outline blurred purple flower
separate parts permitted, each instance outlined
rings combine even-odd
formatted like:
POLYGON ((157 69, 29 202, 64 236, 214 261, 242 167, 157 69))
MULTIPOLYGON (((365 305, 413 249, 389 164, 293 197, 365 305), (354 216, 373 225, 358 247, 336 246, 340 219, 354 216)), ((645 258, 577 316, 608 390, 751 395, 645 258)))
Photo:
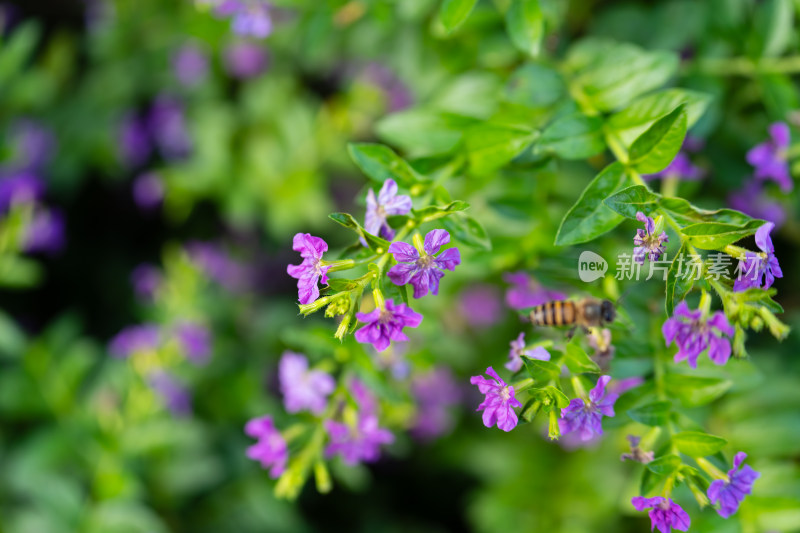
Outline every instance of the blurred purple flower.
POLYGON ((12 173, 6 176, 0 176, 0 213, 8 210, 11 205, 16 202, 25 203, 33 202, 40 199, 43 195, 45 190, 45 184, 36 176, 29 172, 12 173))
POLYGON ((164 185, 160 175, 155 172, 147 172, 138 176, 133 183, 133 194, 134 200, 139 208, 146 211, 154 209, 161 205, 164 197, 164 185))
POLYGON ((231 292, 239 292, 247 289, 250 284, 250 273, 244 265, 234 259, 223 249, 219 245, 208 242, 192 241, 185 246, 191 260, 211 279, 218 283, 231 292))
POLYGON ((518 372, 524 366, 523 355, 532 359, 536 359, 540 360, 549 361, 551 356, 547 350, 540 345, 528 350, 525 349, 526 344, 524 339, 525 335, 522 331, 517 338, 510 343, 511 348, 509 352, 509 360, 504 366, 513 373, 518 372))
POLYGON ((620 460, 624 462, 629 460, 634 462, 638 462, 644 464, 648 464, 654 460, 654 451, 644 451, 639 446, 641 439, 640 437, 633 435, 627 435, 627 438, 630 444, 630 452, 624 453, 621 455, 620 460))
POLYGON ((549 301, 558 300, 565 300, 567 295, 559 291, 553 291, 544 288, 530 276, 524 272, 505 273, 502 278, 508 283, 512 285, 506 292, 505 296, 507 305, 512 309, 519 310, 537 306, 549 301))
POLYGON ((152 374, 148 377, 148 383, 153 389, 162 399, 167 408, 176 416, 186 416, 192 414, 192 406, 191 395, 187 388, 180 383, 175 377, 166 372, 159 371, 152 374))
POLYGON ((388 369, 392 378, 396 380, 403 380, 408 377, 411 368, 409 362, 405 356, 405 346, 402 344, 396 344, 389 349, 382 352, 374 351, 374 357, 379 368, 386 370, 388 369))
POLYGON ((440 366, 426 373, 414 376, 411 383, 411 392, 417 403, 417 411, 410 433, 419 440, 431 440, 450 432, 454 422, 451 408, 460 402, 462 395, 460 388, 454 380, 451 372, 448 367, 440 366))
POLYGON ((341 456, 345 464, 354 465, 360 462, 372 462, 378 459, 380 455, 380 445, 391 444, 394 440, 393 434, 389 431, 379 427, 377 415, 372 414, 359 415, 355 426, 350 426, 344 423, 328 420, 323 423, 330 439, 325 451, 325 456, 329 458, 337 454, 341 456))
POLYGON ((140 297, 144 299, 152 299, 163 281, 163 276, 160 270, 155 266, 148 264, 140 264, 134 270, 131 275, 131 280, 135 293, 140 297))
POLYGON ((668 242, 668 237, 666 233, 662 231, 659 235, 655 235, 656 229, 654 220, 640 211, 636 213, 636 219, 645 224, 645 229, 638 229, 634 241, 633 260, 640 265, 644 263, 646 255, 651 262, 656 261, 666 252, 666 246, 663 244, 668 242))
POLYGON ((755 238, 756 243, 762 253, 747 252, 744 259, 739 261, 736 270, 738 274, 734 284, 734 291, 744 291, 751 288, 760 288, 767 289, 771 287, 775 278, 782 278, 783 274, 774 252, 774 247, 771 240, 770 234, 775 225, 769 221, 763 225, 756 231, 755 238))
POLYGON ((619 396, 630 390, 644 384, 644 378, 637 376, 611 381, 608 387, 609 393, 619 396))
POLYGON ((384 350, 390 345, 390 341, 408 341, 407 337, 402 330, 406 327, 417 328, 421 322, 424 316, 415 312, 405 304, 396 304, 390 299, 385 301, 385 309, 376 308, 371 313, 356 313, 356 318, 366 324, 355 332, 355 337, 358 342, 372 344, 376 350, 380 352, 384 350))
POLYGON ((413 204, 409 195, 397 195, 398 189, 396 182, 392 179, 387 179, 383 184, 376 198, 373 188, 368 191, 366 199, 367 204, 364 229, 371 234, 390 240, 394 237, 395 231, 387 224, 387 216, 408 214, 411 210, 413 204))
POLYGON ((182 103, 173 96, 162 94, 155 99, 148 116, 148 128, 156 142, 162 155, 167 159, 184 159, 191 153, 192 143, 182 103))
POLYGON ((210 330, 201 324, 194 322, 181 322, 175 328, 175 334, 186 357, 195 364, 204 364, 210 359, 212 348, 212 339, 210 330))
POLYGON ((718 479, 712 482, 708 489, 707 494, 712 504, 720 503, 718 514, 726 519, 735 513, 738 509, 745 496, 751 494, 752 486, 756 479, 760 477, 760 473, 754 470, 748 465, 740 469, 740 467, 747 456, 744 452, 738 452, 735 456, 732 469, 728 471, 728 480, 718 479))
POLYGON ((152 151, 152 146, 149 132, 147 122, 139 117, 134 113, 128 113, 123 118, 119 127, 119 144, 120 156, 124 164, 130 167, 135 167, 143 165, 149 157, 152 151))
POLYGON ((359 379, 354 378, 349 381, 350 389, 349 387, 350 394, 355 401, 358 407, 360 413, 368 415, 377 414, 378 404, 378 400, 368 387, 359 379))
POLYGON ((411 283, 414 288, 414 298, 420 298, 426 295, 430 289, 431 294, 438 295, 439 281, 444 275, 444 269, 453 271, 460 262, 460 254, 457 248, 451 248, 441 252, 437 257, 441 247, 450 242, 450 236, 447 231, 440 229, 430 231, 425 237, 422 254, 412 245, 402 242, 393 242, 387 251, 392 254, 398 264, 389 269, 388 276, 395 285, 402 286, 411 283))
POLYGON ((770 139, 752 148, 747 154, 746 159, 755 169, 755 178, 760 179, 773 179, 785 193, 792 190, 794 185, 789 171, 788 159, 786 153, 790 143, 790 131, 787 123, 780 122, 770 125, 769 130, 770 139))
POLYGON ((285 471, 288 460, 288 446, 280 432, 275 427, 271 416, 264 416, 247 421, 244 434, 259 441, 247 449, 247 457, 253 460, 259 461, 263 469, 269 469, 270 477, 277 478, 285 471))
POLYGON ((388 107, 389 112, 397 112, 409 107, 413 104, 413 97, 407 85, 391 70, 383 65, 376 63, 370 63, 364 69, 362 75, 367 82, 373 84, 382 90, 386 96, 388 107))
POLYGON ((283 353, 279 365, 279 372, 280 388, 284 398, 284 405, 288 413, 296 413, 306 409, 316 415, 321 415, 326 408, 328 395, 334 391, 335 381, 332 376, 327 373, 317 370, 309 370, 307 358, 301 354, 287 351, 283 353))
POLYGON ((25 229, 25 234, 23 247, 26 252, 31 253, 58 253, 63 249, 66 243, 65 220, 63 215, 60 210, 39 207, 35 208, 31 219, 28 225, 25 229))
POLYGON ((232 29, 238 35, 255 37, 261 39, 265 38, 271 34, 273 28, 270 3, 262 0, 223 0, 215 7, 215 15, 225 17, 230 17, 232 29))
POLYGON ((562 434, 577 432, 582 441, 587 441, 596 436, 602 435, 602 416, 615 417, 614 404, 618 398, 618 394, 606 393, 605 388, 611 378, 610 376, 601 376, 596 385, 590 392, 588 401, 581 398, 574 398, 567 407, 562 409, 559 421, 559 428, 562 434))
POLYGON ((15 156, 11 164, 15 168, 29 170, 40 170, 52 157, 56 149, 57 141, 53 132, 38 121, 26 118, 17 120, 11 127, 10 135, 14 139, 15 149, 15 156))
POLYGON ((254 78, 266 71, 269 63, 269 56, 267 50, 262 46, 256 43, 246 42, 237 42, 226 47, 224 51, 224 69, 234 78, 244 80, 254 78))
POLYGON ((771 199, 765 194, 764 190, 763 182, 758 180, 753 179, 747 181, 743 188, 732 193, 728 197, 728 203, 730 207, 758 219, 762 219, 774 223, 776 228, 780 228, 786 220, 787 216, 784 208, 780 202, 771 199))
POLYGON ((689 515, 677 504, 671 499, 660 497, 647 498, 639 496, 634 498, 630 501, 637 511, 643 511, 647 509, 651 509, 648 514, 651 520, 651 530, 656 528, 662 533, 670 533, 671 528, 681 531, 688 531, 691 521, 689 515))
POLYGON ((460 313, 471 327, 488 327, 498 322, 502 315, 503 311, 499 294, 497 289, 493 286, 485 284, 475 284, 467 287, 461 291, 458 303, 460 313))
POLYGON ((128 326, 118 333, 110 342, 108 348, 110 354, 115 357, 122 358, 128 357, 138 352, 155 350, 160 346, 161 340, 161 335, 158 325, 147 323, 147 324, 128 326))
POLYGON ((307 233, 297 233, 293 239, 293 250, 300 252, 303 262, 299 265, 289 265, 286 270, 290 276, 298 280, 298 299, 300 304, 308 304, 314 302, 319 296, 318 282, 326 284, 328 280, 327 275, 329 267, 322 264, 322 254, 328 250, 327 242, 318 237, 314 237, 307 233))
POLYGON ((674 358, 675 362, 686 360, 692 368, 696 368, 698 355, 708 348, 708 356, 716 365, 723 365, 728 361, 731 351, 730 341, 724 335, 732 336, 734 332, 725 315, 722 311, 717 311, 709 318, 703 318, 700 310, 690 310, 686 302, 682 300, 675 309, 673 316, 665 321, 662 327, 662 332, 668 347, 674 341, 680 348, 674 358))
POLYGON ((204 81, 207 75, 209 67, 208 63, 208 59, 205 53, 200 47, 195 44, 185 44, 178 49, 172 56, 172 66, 176 77, 180 83, 186 86, 194 86, 204 81))
POLYGON ((478 406, 477 411, 483 410, 483 422, 485 427, 489 428, 496 424, 499 429, 508 432, 515 428, 518 422, 518 416, 512 407, 522 407, 521 403, 515 398, 513 386, 507 385, 497 374, 492 367, 488 367, 485 373, 494 379, 489 380, 480 375, 470 377, 470 383, 478 386, 480 393, 485 395, 484 401, 478 406))

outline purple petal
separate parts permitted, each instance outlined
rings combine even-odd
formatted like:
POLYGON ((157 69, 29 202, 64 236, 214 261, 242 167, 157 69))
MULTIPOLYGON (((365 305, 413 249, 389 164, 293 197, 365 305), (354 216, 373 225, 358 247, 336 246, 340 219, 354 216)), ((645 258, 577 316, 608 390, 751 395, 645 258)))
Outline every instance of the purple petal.
POLYGON ((790 130, 788 124, 781 122, 771 124, 768 129, 770 137, 777 147, 782 148, 788 147, 790 143, 790 130))
POLYGON ((770 237, 770 233, 775 226, 772 222, 767 222, 756 231, 755 238, 757 246, 764 252, 770 253, 774 253, 774 248, 770 237))
POLYGON ((407 262, 416 263, 420 256, 418 251, 412 246, 404 242, 396 242, 391 244, 387 251, 392 254, 397 262, 407 262))
POLYGON ((434 255, 439 252, 442 245, 449 243, 450 239, 450 235, 446 230, 440 229, 434 229, 425 236, 424 243, 424 250, 430 255, 434 255))

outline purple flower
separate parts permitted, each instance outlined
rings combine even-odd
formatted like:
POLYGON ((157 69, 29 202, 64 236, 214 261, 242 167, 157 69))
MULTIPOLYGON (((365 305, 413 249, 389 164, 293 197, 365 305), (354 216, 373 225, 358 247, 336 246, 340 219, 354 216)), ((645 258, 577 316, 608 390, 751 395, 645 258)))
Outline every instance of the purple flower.
POLYGON ((160 270, 155 266, 148 264, 140 264, 134 270, 131 275, 131 281, 135 291, 138 296, 144 299, 152 299, 163 281, 163 276, 160 270))
POLYGON ((549 361, 551 356, 547 350, 541 346, 537 346, 529 350, 525 350, 524 332, 521 332, 517 338, 510 343, 511 348, 509 352, 509 360, 504 366, 513 373, 518 372, 524 365, 522 358, 523 355, 533 359, 549 361))
POLYGON ((784 207, 780 202, 770 199, 765 193, 763 189, 763 182, 754 179, 747 181, 743 188, 728 195, 728 203, 730 207, 746 214, 754 218, 766 220, 775 224, 775 228, 780 228, 786 220, 787 216, 784 207))
POLYGON ((271 34, 273 27, 269 4, 262 0, 224 0, 216 6, 215 13, 219 16, 231 17, 232 30, 237 34, 244 36, 250 36, 261 39, 265 38, 271 34))
POLYGON ((205 78, 208 72, 208 59, 206 55, 199 46, 192 44, 185 44, 178 49, 174 54, 172 58, 172 65, 176 77, 180 83, 186 86, 193 86, 202 82, 205 78))
POLYGON ((244 265, 234 259, 223 249, 214 243, 194 241, 186 245, 186 249, 191 261, 197 265, 209 278, 215 281, 230 291, 237 292, 245 290, 250 284, 250 273, 244 265))
POLYGON ((768 222, 763 225, 756 231, 755 238, 756 243, 762 253, 747 252, 744 260, 740 260, 737 267, 738 275, 734 283, 734 291, 742 291, 752 288, 762 288, 767 289, 771 287, 775 278, 783 278, 782 271, 774 252, 774 247, 771 240, 770 233, 774 227, 774 223, 768 222))
POLYGON ((470 285, 461 292, 458 305, 460 313, 470 327, 487 327, 499 322, 503 312, 499 295, 497 289, 490 285, 478 284, 476 285, 470 285))
POLYGON ((269 58, 267 50, 255 43, 247 42, 239 42, 230 45, 224 49, 224 66, 226 71, 234 78, 244 80, 254 78, 265 72, 268 66, 269 58))
POLYGON ((666 250, 664 243, 668 242, 668 237, 666 233, 662 231, 660 235, 655 234, 656 229, 654 220, 641 212, 637 212, 636 219, 645 224, 645 229, 637 229, 637 233, 634 239, 635 247, 633 251, 633 260, 639 264, 644 264, 645 256, 648 256, 650 261, 657 261, 666 250))
POLYGON ((505 273, 502 278, 513 286, 506 290, 505 300, 508 306, 513 309, 520 310, 537 306, 549 301, 556 300, 566 300, 567 294, 558 291, 554 291, 543 288, 540 284, 525 272, 505 273))
POLYGON ((167 159, 183 159, 191 153, 192 143, 182 103, 171 96, 163 94, 157 97, 150 110, 148 118, 148 127, 154 138, 163 156, 167 159))
POLYGON ((426 295, 429 289, 434 295, 438 295, 439 281, 444 275, 443 269, 454 271, 456 265, 460 264, 460 254, 457 248, 450 248, 437 255, 442 245, 449 243, 450 235, 446 230, 437 229, 430 232, 425 236, 422 254, 413 246, 403 242, 396 242, 391 244, 388 250, 399 264, 392 267, 388 272, 388 276, 395 285, 401 286, 410 282, 414 288, 414 297, 419 298, 426 295))
POLYGON ((154 172, 147 172, 137 177, 133 183, 133 194, 134 200, 140 209, 147 211, 157 208, 163 200, 164 196, 164 185, 160 176, 154 172))
POLYGON ((730 341, 724 335, 732 336, 734 332, 725 315, 722 311, 717 311, 709 318, 704 318, 700 309, 691 311, 686 302, 682 300, 675 309, 673 316, 665 321, 662 327, 662 331, 667 347, 674 341, 680 349, 674 358, 675 362, 686 360, 692 368, 696 368, 698 356, 707 348, 709 357, 716 365, 723 365, 728 361, 731 351, 730 341))
POLYGON ((421 323, 423 316, 415 312, 405 304, 395 304, 391 299, 385 301, 385 309, 376 308, 371 313, 356 313, 356 318, 366 324, 355 332, 355 337, 358 342, 372 344, 376 350, 380 352, 384 350, 390 345, 390 341, 408 341, 407 337, 402 330, 406 327, 416 328, 421 323))
POLYGON ((172 376, 168 372, 158 371, 149 376, 148 381, 153 390, 159 395, 170 412, 177 416, 186 416, 192 413, 192 404, 190 391, 172 376))
POLYGON ((41 199, 45 191, 45 184, 38 177, 31 173, 26 172, 12 174, 7 176, 0 176, 0 213, 9 209, 12 204, 17 203, 30 203, 41 199))
POLYGON ((136 353, 140 352, 156 350, 159 346, 161 341, 161 336, 159 328, 156 324, 143 324, 128 327, 119 332, 110 342, 108 348, 110 354, 115 357, 122 358, 128 357, 136 353))
POLYGON ((206 327, 198 323, 190 322, 182 322, 176 326, 175 331, 176 336, 186 357, 196 364, 202 364, 206 363, 211 355, 211 343, 212 345, 211 333, 206 327))
POLYGON ((325 450, 326 457, 331 457, 337 454, 341 456, 344 462, 349 465, 354 465, 360 462, 372 462, 378 459, 380 455, 380 445, 391 444, 394 440, 393 434, 389 431, 379 427, 377 415, 372 414, 358 415, 357 423, 352 427, 344 423, 327 420, 323 423, 329 435, 330 441, 325 450))
POLYGON ((508 432, 515 428, 518 422, 518 416, 512 407, 522 407, 521 403, 515 398, 513 386, 507 385, 497 374, 492 367, 488 367, 486 372, 493 380, 486 379, 482 376, 474 376, 470 377, 470 383, 478 386, 480 393, 485 395, 484 401, 478 406, 477 411, 483 410, 483 423, 488 429, 496 424, 499 429, 508 432))
POLYGON ((146 121, 138 117, 133 113, 129 113, 123 118, 119 128, 119 141, 120 156, 125 165, 131 167, 140 166, 146 162, 152 151, 152 147, 151 140, 146 121))
POLYGON ((605 388, 610 380, 610 376, 601 376, 596 385, 590 392, 588 401, 580 398, 572 399, 569 405, 561 410, 561 417, 559 421, 559 427, 562 434, 567 434, 573 432, 579 432, 581 440, 586 441, 603 434, 601 421, 603 416, 612 417, 616 415, 613 406, 619 395, 611 393, 606 394, 605 388))
POLYGON ((402 110, 411 106, 413 102, 413 97, 407 85, 392 71, 383 65, 376 63, 371 63, 364 68, 362 75, 368 82, 375 85, 383 91, 388 101, 388 111, 395 112, 402 110))
POLYGON ((411 197, 407 195, 397 195, 398 189, 396 182, 392 179, 387 179, 383 184, 376 199, 373 189, 369 190, 366 197, 367 205, 364 229, 371 234, 390 240, 394 237, 395 231, 387 224, 387 216, 394 215, 404 215, 409 213, 412 207, 411 197))
POLYGON ((740 469, 741 465, 747 456, 744 452, 740 452, 735 455, 732 469, 728 471, 728 480, 718 479, 712 482, 708 489, 707 494, 712 504, 720 503, 718 514, 726 519, 737 511, 740 504, 747 495, 751 494, 752 485, 761 474, 747 465, 740 469))
POLYGON ((370 390, 361 380, 354 378, 350 380, 350 394, 356 403, 360 413, 368 415, 377 414, 378 405, 378 401, 374 394, 370 390))
POLYGON ((322 265, 322 254, 328 250, 328 244, 321 238, 314 237, 307 233, 297 233, 293 239, 293 250, 300 252, 303 259, 301 265, 288 265, 287 272, 292 277, 298 279, 298 298, 300 304, 308 304, 316 300, 319 296, 318 284, 320 280, 324 284, 328 283, 327 272, 330 267, 322 265))
POLYGON ((411 383, 411 392, 417 403, 417 411, 411 430, 412 435, 419 440, 430 440, 448 433, 453 425, 453 415, 450 408, 459 403, 462 394, 449 369, 445 367, 438 367, 431 371, 414 376, 411 383))
POLYGON ((624 462, 628 460, 644 464, 648 464, 654 460, 654 451, 644 451, 639 446, 641 439, 640 437, 633 435, 628 435, 627 438, 630 444, 630 452, 621 455, 620 460, 624 462))
POLYGON ((651 530, 657 528, 662 533, 670 533, 671 529, 675 529, 681 531, 688 531, 691 521, 689 515, 677 504, 671 499, 660 497, 647 498, 639 496, 633 498, 631 502, 637 511, 643 511, 646 509, 651 509, 648 514, 651 520, 651 530))
POLYGON ((271 416, 264 416, 248 421, 244 430, 246 435, 259 441, 247 449, 247 457, 253 460, 259 461, 264 469, 269 469, 271 478, 277 478, 285 471, 288 459, 288 449, 287 444, 280 432, 276 429, 271 416))
POLYGON ((12 124, 10 135, 15 140, 16 154, 11 164, 14 168, 29 170, 40 170, 51 158, 55 150, 57 142, 53 132, 38 121, 30 119, 21 119, 12 124))
POLYGON ((287 351, 282 356, 279 365, 279 377, 281 391, 284 397, 284 403, 286 410, 290 413, 296 413, 306 409, 316 415, 321 415, 326 407, 328 395, 335 389, 335 381, 329 374, 318 370, 309 370, 308 361, 304 355, 287 351))
POLYGON ((25 234, 23 246, 25 251, 29 253, 56 253, 60 251, 64 248, 66 239, 65 232, 65 223, 63 214, 59 210, 37 207, 34 211, 29 224, 25 229, 25 234))
POLYGON ((786 153, 790 143, 790 131, 787 124, 780 122, 772 124, 769 128, 770 139, 752 148, 747 154, 746 159, 755 169, 755 177, 759 179, 773 179, 785 193, 792 190, 793 183, 789 170, 788 159, 786 153))

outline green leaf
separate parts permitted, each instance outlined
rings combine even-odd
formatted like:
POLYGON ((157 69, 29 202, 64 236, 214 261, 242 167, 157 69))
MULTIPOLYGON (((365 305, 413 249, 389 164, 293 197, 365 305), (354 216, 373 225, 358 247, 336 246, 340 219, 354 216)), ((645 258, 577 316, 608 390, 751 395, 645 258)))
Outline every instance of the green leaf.
POLYGON ((380 144, 362 143, 350 143, 347 148, 351 158, 362 171, 370 178, 378 183, 382 183, 388 179, 393 179, 402 187, 409 188, 424 180, 409 164, 388 147, 380 144))
POLYGON ((537 63, 530 63, 521 66, 510 75, 505 91, 505 100, 534 109, 546 108, 562 100, 567 95, 567 88, 560 74, 552 68, 537 63))
POLYGON ((790 45, 794 36, 794 7, 791 0, 766 0, 757 7, 754 24, 755 34, 755 40, 758 46, 758 54, 764 57, 776 57, 782 55, 790 45))
POLYGON ((659 457, 646 465, 646 468, 653 473, 660 476, 670 476, 679 470, 682 464, 682 462, 679 456, 672 454, 659 457))
POLYGON ((334 213, 329 215, 328 217, 341 225, 354 231, 362 238, 364 239, 371 250, 377 253, 384 253, 389 248, 390 243, 384 239, 373 235, 369 233, 348 213, 334 213))
POLYGON ((557 380, 561 372, 560 366, 551 361, 546 361, 530 358, 526 356, 522 356, 523 363, 529 376, 534 379, 537 383, 545 383, 553 380, 557 380))
POLYGON ((477 2, 477 0, 443 0, 439 14, 439 19, 447 32, 451 33, 466 20, 477 2))
POLYGON ((672 441, 681 453, 693 457, 704 457, 716 454, 723 448, 727 441, 723 438, 702 432, 692 431, 687 431, 676 434, 672 437, 672 441))
POLYGON ((665 304, 666 308, 666 312, 669 317, 673 315, 675 305, 684 299, 694 285, 694 280, 692 276, 683 276, 686 271, 680 271, 682 268, 680 258, 688 254, 688 245, 684 242, 670 265, 667 275, 665 304))
POLYGON ((624 109, 610 116, 607 122, 607 128, 613 131, 623 144, 628 146, 657 120, 669 113, 681 104, 685 104, 687 115, 687 128, 691 128, 703 114, 711 100, 711 95, 684 89, 670 88, 641 97, 624 109))
POLYGON ((696 407, 708 404, 720 397, 729 390, 733 383, 729 380, 720 378, 695 376, 682 374, 667 374, 664 378, 664 382, 666 390, 670 397, 677 398, 685 407, 696 407))
POLYGON ((566 214, 560 225, 555 241, 556 245, 571 245, 590 241, 616 227, 623 220, 620 216, 604 204, 603 200, 615 192, 634 184, 633 180, 625 173, 623 165, 616 162, 608 166, 595 177, 584 190, 577 201, 566 214))
POLYGON ((484 123, 469 128, 465 134, 465 140, 470 166, 475 174, 485 174, 498 169, 506 164, 523 151, 535 138, 537 133, 531 130, 496 124, 484 123))
POLYGON ((699 248, 707 250, 721 250, 726 246, 756 233, 757 229, 761 227, 765 222, 761 220, 751 220, 743 226, 728 224, 709 222, 698 223, 686 226, 681 229, 681 233, 686 236, 691 244, 699 248))
POLYGON ((541 42, 544 35, 544 20, 538 0, 512 0, 512 4, 506 13, 506 26, 512 41, 518 49, 527 54, 534 57, 538 55, 541 47, 541 42))
POLYGON ((634 185, 606 198, 604 204, 613 211, 627 218, 635 219, 638 211, 648 214, 652 213, 658 206, 659 196, 649 190, 646 186, 640 185, 634 185))
POLYGON ((629 163, 637 170, 642 173, 647 174, 658 172, 664 169, 674 159, 681 147, 687 131, 687 115, 685 105, 681 104, 675 110, 659 119, 634 141, 629 151, 629 163))
POLYGON ((659 401, 648 404, 627 411, 627 414, 635 421, 648 426, 664 426, 668 422, 671 409, 671 402, 667 401, 659 401))
POLYGON ((40 37, 41 32, 38 24, 34 22, 26 22, 15 27, 10 36, 3 38, 0 44, 0 89, 9 84, 9 80, 20 72, 33 53, 40 37))
POLYGON ((536 145, 537 149, 551 152, 564 159, 584 159, 602 152, 605 148, 603 133, 603 120, 598 117, 589 117, 576 113, 558 119, 546 127, 536 145))
POLYGON ((660 198, 659 203, 660 207, 668 212, 679 224, 683 226, 701 222, 711 222, 732 224, 741 226, 747 224, 754 219, 738 211, 730 209, 723 209, 711 211, 698 208, 682 198, 660 198))
POLYGON ((469 204, 463 201, 458 200, 450 203, 444 206, 431 206, 418 210, 412 209, 412 213, 415 219, 420 223, 428 222, 440 218, 447 216, 453 213, 465 210, 469 208, 469 204))
POLYGON ((38 284, 44 275, 44 271, 41 265, 36 261, 26 257, 14 255, 5 255, 0 258, 0 287, 5 287, 13 289, 22 289, 32 287, 38 284))
POLYGON ((568 368, 573 374, 586 373, 600 373, 601 369, 586 353, 579 345, 578 337, 576 335, 566 346, 565 362, 568 368))
POLYGON ((376 131, 382 139, 400 148, 405 152, 418 156, 450 153, 458 146, 463 137, 463 130, 474 124, 481 123, 477 119, 429 110, 413 109, 392 114, 379 121, 376 125, 376 131))
POLYGON ((476 220, 471 217, 464 215, 454 215, 443 220, 442 224, 446 230, 450 233, 453 238, 466 245, 486 251, 491 251, 492 247, 491 242, 483 226, 476 220))
POLYGON ((551 403, 545 411, 548 412, 553 408, 564 409, 570 404, 570 400, 559 388, 549 385, 539 390, 537 395, 541 397, 546 397, 550 399, 551 403))

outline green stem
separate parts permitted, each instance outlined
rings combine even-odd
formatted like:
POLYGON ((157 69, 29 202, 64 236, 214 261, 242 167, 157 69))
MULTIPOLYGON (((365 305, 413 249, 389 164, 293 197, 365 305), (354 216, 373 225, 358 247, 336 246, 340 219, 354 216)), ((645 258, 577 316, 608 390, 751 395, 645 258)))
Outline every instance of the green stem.
POLYGON ((737 58, 707 58, 698 60, 694 65, 690 65, 687 70, 695 70, 706 74, 720 76, 742 76, 753 77, 760 74, 791 74, 800 72, 800 55, 780 58, 760 58, 756 60, 741 57, 737 58))

